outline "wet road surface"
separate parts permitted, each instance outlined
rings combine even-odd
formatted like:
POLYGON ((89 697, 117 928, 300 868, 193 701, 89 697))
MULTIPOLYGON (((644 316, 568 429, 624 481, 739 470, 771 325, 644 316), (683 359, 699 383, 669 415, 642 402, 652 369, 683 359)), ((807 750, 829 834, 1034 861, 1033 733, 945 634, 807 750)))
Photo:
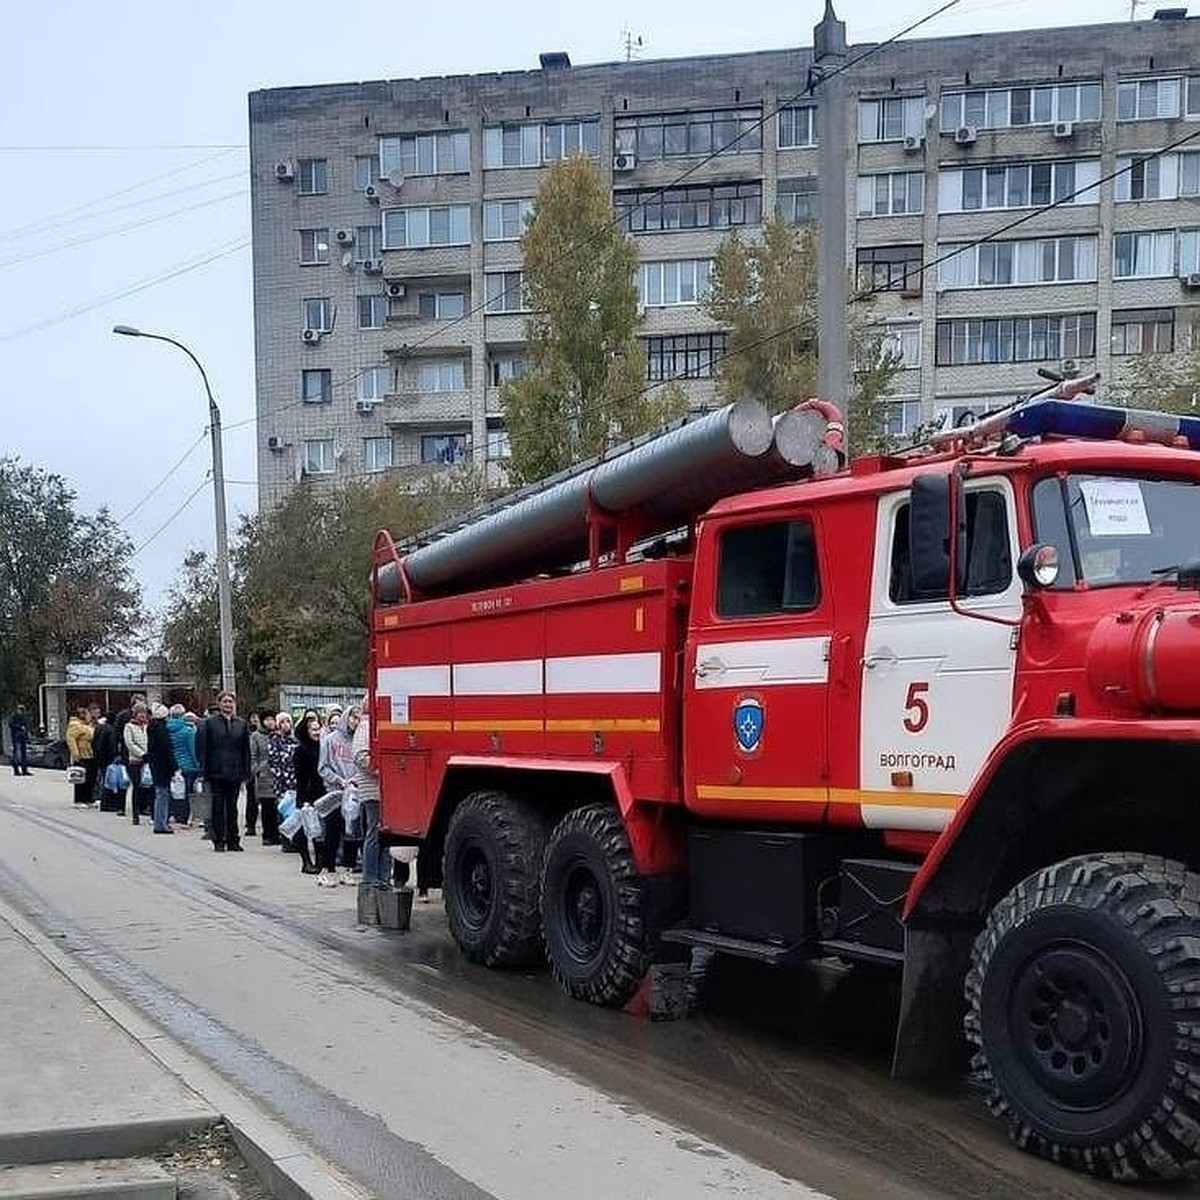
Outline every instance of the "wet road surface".
MULTIPOLYGON (((936 1094, 888 1078, 894 990, 878 977, 821 968, 788 974, 734 961, 720 962, 706 984, 702 1013, 683 1022, 653 1023, 569 1001, 543 973, 492 973, 464 962, 449 939, 440 907, 417 905, 409 935, 357 927, 351 888, 320 890, 299 874, 296 859, 248 842, 245 855, 213 855, 194 833, 156 839, 108 814, 70 811, 65 786, 22 796, 0 785, 0 890, 175 1036, 292 1124, 315 1147, 378 1195, 532 1197, 570 1177, 576 1196, 805 1195, 808 1188, 840 1197, 1093 1197, 1130 1191, 1066 1172, 1016 1151, 967 1085, 936 1094), (420 1041, 402 1041, 414 1016, 421 1018, 420 1041)), ((1171 1196, 1200 1196, 1200 1188, 1175 1189, 1171 1196)))

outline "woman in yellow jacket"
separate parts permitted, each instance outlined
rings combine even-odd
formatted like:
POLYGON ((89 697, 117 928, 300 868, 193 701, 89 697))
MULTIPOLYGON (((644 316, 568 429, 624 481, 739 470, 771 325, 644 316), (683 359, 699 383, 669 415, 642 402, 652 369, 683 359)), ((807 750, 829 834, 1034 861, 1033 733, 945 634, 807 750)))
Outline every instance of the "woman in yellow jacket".
POLYGON ((93 746, 94 730, 87 708, 79 708, 69 720, 65 735, 72 765, 82 767, 85 772, 84 780, 76 784, 74 790, 74 805, 91 805, 94 800, 94 790, 96 778, 96 765, 93 746))

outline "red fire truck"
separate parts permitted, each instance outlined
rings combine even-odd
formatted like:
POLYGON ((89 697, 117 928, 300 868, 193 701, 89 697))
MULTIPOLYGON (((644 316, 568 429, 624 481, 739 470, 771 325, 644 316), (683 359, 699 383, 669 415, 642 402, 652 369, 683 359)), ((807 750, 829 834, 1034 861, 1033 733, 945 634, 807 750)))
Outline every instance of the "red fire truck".
POLYGON ((609 1006, 629 1003, 652 964, 697 947, 781 965, 825 957, 903 972, 894 1068, 909 1076, 945 1067, 968 1045, 974 1073, 1018 1144, 1061 1162, 1122 1179, 1167 1179, 1200 1169, 1200 421, 1079 402, 1092 381, 1073 381, 905 455, 841 463, 837 411, 816 401, 773 421, 759 406, 740 402, 522 492, 402 552, 385 533, 376 542, 370 680, 384 832, 392 843, 420 843, 436 862, 451 931, 466 957, 493 968, 545 960, 572 996, 609 1006))

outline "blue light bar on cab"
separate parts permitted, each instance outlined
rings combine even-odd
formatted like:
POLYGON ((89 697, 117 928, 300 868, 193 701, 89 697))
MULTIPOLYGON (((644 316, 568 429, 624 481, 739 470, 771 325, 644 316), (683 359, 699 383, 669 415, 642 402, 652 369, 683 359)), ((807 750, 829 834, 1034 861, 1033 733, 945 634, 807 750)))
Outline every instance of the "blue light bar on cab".
POLYGON ((1012 412, 1005 422, 1005 431, 1021 437, 1053 435, 1106 440, 1142 441, 1172 445, 1182 440, 1192 449, 1200 449, 1200 418, 1146 410, 1136 410, 1051 399, 1032 402, 1012 412))

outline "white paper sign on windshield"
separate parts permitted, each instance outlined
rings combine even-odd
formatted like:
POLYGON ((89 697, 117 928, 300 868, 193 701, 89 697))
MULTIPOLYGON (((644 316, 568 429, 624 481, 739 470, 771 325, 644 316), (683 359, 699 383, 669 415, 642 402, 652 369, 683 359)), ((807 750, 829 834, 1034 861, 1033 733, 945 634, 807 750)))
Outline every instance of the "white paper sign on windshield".
POLYGON ((1135 535, 1149 535, 1151 532, 1140 483, 1136 480, 1118 479, 1094 479, 1080 482, 1080 490, 1084 501, 1090 533, 1094 536, 1135 535))

